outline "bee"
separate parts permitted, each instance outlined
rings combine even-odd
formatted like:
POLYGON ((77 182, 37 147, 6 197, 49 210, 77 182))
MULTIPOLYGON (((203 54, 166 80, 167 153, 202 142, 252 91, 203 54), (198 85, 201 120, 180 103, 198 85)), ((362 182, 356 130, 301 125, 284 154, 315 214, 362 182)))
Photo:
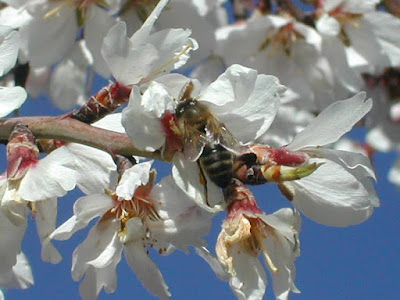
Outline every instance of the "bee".
POLYGON ((207 202, 207 184, 205 173, 211 181, 221 188, 227 187, 233 177, 233 168, 235 153, 239 147, 239 143, 228 130, 223 123, 217 119, 206 105, 191 97, 191 93, 193 89, 193 83, 189 81, 189 84, 184 88, 183 93, 177 106, 175 112, 176 124, 182 136, 182 150, 186 158, 191 161, 196 161, 199 167, 200 173, 200 180, 205 189, 207 202))

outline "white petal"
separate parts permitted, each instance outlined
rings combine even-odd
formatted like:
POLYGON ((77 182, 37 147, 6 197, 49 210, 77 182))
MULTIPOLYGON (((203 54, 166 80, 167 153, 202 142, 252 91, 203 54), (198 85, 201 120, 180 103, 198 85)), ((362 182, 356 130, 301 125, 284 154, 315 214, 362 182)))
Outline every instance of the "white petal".
POLYGON ((85 19, 85 25, 84 30, 85 40, 88 48, 93 56, 93 66, 94 70, 102 76, 106 78, 110 77, 110 71, 108 67, 101 54, 101 49, 104 38, 109 30, 115 23, 115 19, 105 10, 96 5, 91 5, 87 12, 87 16, 85 19))
POLYGON ((293 252, 293 245, 289 244, 285 237, 278 232, 275 232, 274 238, 269 237, 263 240, 267 253, 274 265, 280 272, 272 272, 274 292, 277 300, 288 300, 290 291, 299 292, 294 284, 295 271, 294 266, 294 262, 295 256, 293 252))
POLYGON ((16 62, 20 45, 20 37, 18 32, 11 27, 2 25, 0 25, 0 77, 8 73, 14 66, 16 62))
POLYGON ((74 204, 74 215, 76 215, 78 219, 88 222, 95 217, 103 215, 105 212, 113 207, 113 198, 103 193, 99 193, 97 194, 93 194, 79 198, 74 204))
POLYGON ((328 59, 332 68, 335 73, 337 79, 346 89, 352 93, 355 93, 361 90, 364 84, 364 82, 360 74, 350 67, 349 63, 347 60, 346 49, 345 45, 341 42, 339 38, 335 37, 327 37, 323 39, 322 50, 328 59))
MULTIPOLYGON (((0 244, 0 286, 6 286, 14 284, 13 278, 14 274, 13 268, 17 263, 18 256, 21 251, 21 245, 22 239, 26 229, 27 224, 26 216, 24 222, 19 226, 14 225, 7 217, 3 212, 4 206, 0 211, 0 230, 2 242, 0 244)), ((26 207, 24 205, 20 205, 22 209, 26 211, 26 207)))
POLYGON ((163 28, 191 28, 192 32, 192 37, 202 46, 191 55, 190 65, 196 64, 196 63, 213 53, 215 46, 215 34, 214 36, 215 27, 210 23, 208 19, 200 15, 197 8, 195 6, 199 4, 199 1, 170 1, 166 10, 160 15, 157 25, 163 28))
POLYGON ((375 20, 371 23, 363 17, 360 17, 349 23, 344 29, 349 38, 351 42, 351 46, 363 57, 368 61, 370 71, 376 71, 380 70, 385 67, 390 66, 390 61, 382 49, 382 47, 379 43, 377 38, 373 31, 375 26, 375 20))
POLYGON ((263 299, 267 283, 266 275, 262 265, 258 259, 258 258, 240 251, 236 244, 229 250, 232 255, 236 276, 233 276, 230 280, 230 285, 232 289, 238 298, 239 299, 255 300, 259 300, 263 299))
POLYGON ((165 142, 165 134, 162 127, 161 117, 165 112, 167 110, 173 110, 175 105, 173 100, 161 84, 154 82, 141 97, 139 88, 134 86, 130 95, 129 105, 123 110, 121 122, 134 145, 140 149, 150 151, 154 151, 161 148, 165 142))
POLYGON ((35 217, 39 237, 42 243, 42 253, 41 251, 42 260, 48 262, 55 264, 60 262, 62 258, 60 254, 57 250, 51 243, 49 237, 51 233, 55 230, 57 218, 57 199, 49 199, 51 200, 39 201, 36 203, 36 207, 37 211, 35 217))
POLYGON ((349 131, 359 120, 367 114, 372 107, 372 99, 365 100, 366 92, 361 92, 349 99, 336 102, 331 105, 323 111, 302 131, 301 131, 287 147, 289 150, 298 150, 310 146, 321 146, 335 142, 343 135, 349 131))
POLYGON ((35 18, 27 25, 21 29, 22 37, 27 38, 28 42, 28 48, 30 63, 33 66, 49 66, 57 62, 67 55, 71 49, 75 41, 78 27, 76 20, 75 10, 67 6, 61 7, 58 13, 46 18, 42 17, 35 18))
POLYGON ((24 88, 20 87, 0 87, 0 117, 3 117, 7 115, 13 111, 21 107, 21 106, 27 98, 27 94, 24 88))
POLYGON ((107 115, 98 121, 92 124, 93 126, 113 131, 121 133, 125 133, 125 129, 123 127, 121 123, 121 119, 122 115, 121 113, 115 113, 107 115))
POLYGON ((88 222, 87 222, 80 220, 74 215, 75 216, 73 216, 58 227, 51 233, 49 237, 50 239, 61 240, 66 240, 70 238, 74 233, 81 229, 82 229, 88 225, 88 222))
POLYGON ((161 182, 152 188, 151 196, 155 201, 158 213, 163 220, 162 226, 158 225, 151 228, 152 233, 156 236, 158 241, 162 240, 169 244, 184 251, 187 251, 188 246, 195 246, 199 247, 206 244, 202 237, 209 233, 212 222, 212 218, 214 215, 201 208, 191 199, 176 185, 171 176, 163 178, 161 182))
POLYGON ((153 73, 152 77, 158 74, 162 74, 167 73, 174 69, 178 69, 186 63, 189 58, 189 51, 193 50, 197 50, 198 46, 197 42, 194 39, 190 38, 191 30, 187 29, 186 30, 180 29, 168 29, 157 32, 153 34, 149 37, 149 42, 160 51, 158 55, 163 59, 159 59, 157 63, 153 67, 153 73))
POLYGON ((148 183, 149 179, 149 174, 152 163, 152 160, 147 162, 140 163, 133 166, 124 172, 116 189, 116 194, 120 197, 126 200, 130 200, 133 199, 134 193, 137 187, 144 184, 148 183))
MULTIPOLYGON (((59 108, 65 110, 70 109, 77 105, 83 105, 86 101, 86 90, 87 70, 86 72, 87 64, 81 65, 72 56, 67 57, 55 67, 50 78, 49 93, 54 104, 59 108)), ((79 52, 80 48, 79 44, 75 44, 71 52, 79 52)))
POLYGON ((114 238, 117 234, 119 225, 117 221, 113 219, 109 219, 107 220, 103 220, 95 225, 89 232, 87 237, 75 250, 73 254, 71 273, 72 274, 72 278, 76 281, 80 280, 86 272, 89 266, 88 262, 94 260, 101 255, 105 248, 112 242, 114 238))
POLYGON ((333 17, 332 17, 327 14, 323 14, 318 20, 316 23, 316 29, 322 34, 330 36, 336 36, 340 33, 341 27, 340 23, 333 17))
POLYGON ((296 243, 294 236, 294 229, 298 232, 300 231, 300 227, 301 221, 300 215, 296 212, 289 208, 282 208, 274 213, 266 215, 258 215, 265 223, 272 227, 294 244, 296 243))
POLYGON ((154 263, 149 257, 143 248, 143 244, 141 240, 126 244, 124 248, 125 252, 125 256, 127 261, 129 265, 146 288, 151 293, 162 299, 169 299, 171 295, 161 273, 157 267, 154 263))
POLYGON ((392 167, 389 172, 388 176, 388 180, 393 183, 399 186, 400 186, 400 160, 397 160, 395 164, 392 167))
POLYGON ((103 287, 107 293, 111 293, 115 292, 117 285, 117 278, 116 267, 120 260, 121 256, 121 250, 115 259, 106 267, 101 269, 97 269, 91 266, 90 265, 85 275, 85 277, 80 286, 80 294, 84 300, 96 300, 103 287))
MULTIPOLYGON (((27 23, 29 22, 32 17, 25 8, 16 8, 9 6, 5 6, 7 7, 3 7, 0 11, 0 19, 2 20, 2 24, 5 25, 13 27, 15 29, 17 29, 23 26, 27 23)), ((6 1, 2 1, 6 3, 8 2, 6 1)), ((25 2, 25 0, 21 1, 25 2)))
POLYGON ((28 201, 34 201, 45 200, 51 198, 64 196, 66 193, 74 188, 76 184, 76 173, 74 169, 74 158, 68 150, 62 147, 55 150, 48 155, 37 164, 29 169, 20 184, 19 192, 22 198, 28 201))
POLYGON ((96 217, 101 216, 108 210, 112 208, 113 204, 112 198, 110 196, 103 194, 92 194, 94 195, 85 196, 78 199, 74 204, 74 214, 71 218, 66 221, 53 231, 49 237, 52 239, 61 240, 66 240, 70 238, 74 233, 82 229, 88 225, 90 221, 96 217))
POLYGON ((229 68, 199 96, 199 100, 207 101, 212 104, 211 109, 217 115, 218 119, 224 123, 237 139, 245 143, 253 140, 257 138, 267 130, 271 124, 278 110, 280 101, 280 96, 287 89, 281 85, 276 77, 261 74, 257 76, 257 71, 237 65, 234 65, 229 68))
POLYGON ((206 261, 214 272, 215 272, 218 278, 224 281, 228 281, 229 277, 228 273, 224 270, 222 266, 219 262, 217 258, 210 253, 208 249, 204 247, 199 248, 195 248, 196 253, 206 261))
POLYGON ((34 284, 34 281, 31 268, 29 263, 24 253, 20 252, 17 256, 17 260, 16 264, 12 268, 11 274, 6 274, 2 273, 0 276, 0 285, 4 287, 24 289, 30 288, 29 287, 34 284), (8 276, 8 280, 4 281, 3 282, 4 276, 8 276))
POLYGON ((139 82, 151 73, 151 66, 157 59, 157 50, 151 44, 145 43, 133 44, 127 37, 126 24, 122 22, 119 22, 110 29, 108 33, 104 38, 101 53, 116 80, 127 85, 140 83, 139 82))
POLYGON ((355 177, 360 180, 366 177, 370 177, 376 180, 375 173, 371 164, 371 160, 363 154, 347 151, 327 149, 325 148, 319 148, 317 149, 311 148, 304 151, 310 154, 316 154, 317 157, 323 157, 328 159, 340 165, 348 170, 355 177))
POLYGON ((157 5, 152 12, 148 17, 139 30, 134 33, 130 39, 134 44, 138 44, 143 42, 150 34, 150 33, 153 28, 154 23, 158 18, 166 4, 167 4, 169 0, 161 0, 157 5))
POLYGON ((358 224, 369 218, 373 211, 374 206, 371 200, 371 195, 359 181, 342 167, 330 161, 325 161, 314 173, 306 177, 296 181, 283 183, 295 194, 292 202, 303 213, 308 217, 313 220, 324 225, 341 227, 358 224))
POLYGON ((110 185, 115 184, 117 175, 116 172, 116 166, 111 156, 107 152, 96 149, 92 147, 74 143, 68 143, 65 147, 74 154, 75 158, 74 166, 77 173, 77 185, 84 193, 89 194, 98 193, 101 189, 110 188, 110 185))
POLYGON ((112 237, 112 238, 109 244, 105 245, 104 249, 102 249, 102 251, 99 256, 92 260, 86 263, 90 265, 97 269, 101 269, 106 267, 111 264, 113 264, 116 258, 119 261, 120 254, 122 250, 122 246, 120 242, 120 239, 117 233, 112 237))
POLYGON ((365 20, 371 24, 375 36, 376 34, 378 41, 381 45, 383 50, 388 56, 391 62, 391 66, 397 66, 400 62, 399 56, 400 50, 400 39, 396 33, 400 30, 400 22, 397 17, 390 14, 386 12, 380 11, 372 11, 364 16, 365 20))

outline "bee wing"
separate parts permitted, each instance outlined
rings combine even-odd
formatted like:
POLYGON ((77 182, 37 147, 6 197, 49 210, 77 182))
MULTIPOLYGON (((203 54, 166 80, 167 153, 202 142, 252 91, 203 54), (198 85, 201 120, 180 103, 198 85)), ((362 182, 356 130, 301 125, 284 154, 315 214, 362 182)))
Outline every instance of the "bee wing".
POLYGON ((205 135, 194 128, 186 128, 184 133, 183 144, 183 152, 186 158, 190 161, 196 161, 200 156, 207 141, 207 139, 205 135))
POLYGON ((208 140, 213 142, 222 146, 226 149, 230 151, 235 153, 239 153, 240 145, 240 144, 233 136, 230 132, 225 126, 225 125, 213 117, 211 120, 211 117, 206 127, 207 137, 208 140))

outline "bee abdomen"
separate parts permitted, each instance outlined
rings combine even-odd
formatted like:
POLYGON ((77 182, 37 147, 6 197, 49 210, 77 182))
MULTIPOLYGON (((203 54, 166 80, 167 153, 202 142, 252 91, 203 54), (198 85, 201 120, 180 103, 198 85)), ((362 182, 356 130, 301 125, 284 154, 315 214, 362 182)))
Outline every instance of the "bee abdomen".
POLYGON ((210 179, 219 187, 224 188, 229 184, 233 176, 233 155, 231 152, 219 145, 206 145, 200 158, 201 163, 204 170, 210 179))

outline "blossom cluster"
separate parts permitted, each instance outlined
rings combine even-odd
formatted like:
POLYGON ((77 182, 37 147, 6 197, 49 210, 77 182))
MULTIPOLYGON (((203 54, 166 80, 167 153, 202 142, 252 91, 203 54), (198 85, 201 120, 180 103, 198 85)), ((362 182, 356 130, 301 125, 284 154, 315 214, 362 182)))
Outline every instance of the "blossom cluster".
MULTIPOLYGON (((0 13, 0 118, 19 110, 27 99, 47 94, 58 108, 71 111, 57 117, 13 117, 0 119, 0 140, 6 147, 8 167, 0 177, 0 287, 26 289, 34 283, 32 271, 21 245, 30 215, 34 216, 42 248, 42 261, 57 263, 63 258, 51 241, 69 239, 77 232, 90 226, 87 236, 72 253, 72 279, 80 282, 80 294, 83 299, 96 299, 102 291, 113 292, 117 289, 117 268, 123 253, 129 266, 150 293, 162 299, 171 298, 166 279, 148 254, 151 249, 168 256, 176 249, 189 253, 192 246, 222 280, 227 280, 237 299, 263 299, 268 284, 262 258, 271 275, 276 299, 288 299, 291 292, 297 293, 295 260, 300 254, 300 231, 302 216, 327 226, 344 227, 363 223, 380 203, 374 187, 376 179, 370 159, 373 152, 398 149, 399 106, 396 85, 399 79, 400 37, 395 34, 400 22, 389 5, 385 11, 379 8, 380 1, 330 0, 311 1, 313 10, 305 11, 291 1, 257 1, 234 0, 231 8, 224 0, 150 0, 146 1, 116 0, 3 0, 0 13), (252 191, 251 185, 276 185, 290 205, 272 213, 263 211, 252 191), (57 200, 78 188, 84 195, 74 201, 72 217, 57 226, 57 200), (203 238, 209 233, 214 217, 223 211, 227 212, 213 252, 203 238), (357 124, 368 127, 367 144, 360 144, 343 137, 357 124), (158 179, 154 159, 172 163, 171 175, 158 179), (102 77, 110 83, 90 96, 93 79, 102 77), (228 12, 235 14, 235 22, 228 24, 228 12)), ((398 162, 388 175, 391 181, 400 185, 400 166, 398 162)))

